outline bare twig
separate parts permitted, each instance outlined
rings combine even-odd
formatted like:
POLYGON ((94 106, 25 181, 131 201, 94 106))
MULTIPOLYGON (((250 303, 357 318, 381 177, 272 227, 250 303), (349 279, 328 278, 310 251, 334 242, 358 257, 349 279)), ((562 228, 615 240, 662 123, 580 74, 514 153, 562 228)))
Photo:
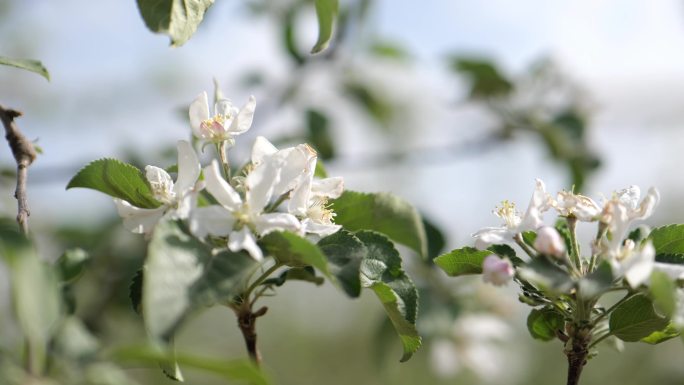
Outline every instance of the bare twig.
POLYGON ((33 145, 19 130, 14 121, 18 117, 22 115, 21 112, 11 109, 7 109, 0 105, 0 117, 5 129, 7 141, 11 149, 17 165, 17 169, 15 197, 17 200, 18 208, 17 221, 21 230, 24 234, 28 234, 28 217, 30 214, 27 197, 26 186, 29 165, 34 161, 37 155, 33 145))

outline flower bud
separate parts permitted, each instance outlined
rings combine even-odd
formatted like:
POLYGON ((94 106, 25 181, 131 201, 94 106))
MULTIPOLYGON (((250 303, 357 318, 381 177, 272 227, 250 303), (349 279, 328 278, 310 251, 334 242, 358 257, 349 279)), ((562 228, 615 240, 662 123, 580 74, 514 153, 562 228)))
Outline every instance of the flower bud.
POLYGON ((565 243, 561 236, 555 228, 547 226, 544 226, 537 231, 537 236, 534 242, 534 248, 540 253, 562 259, 565 254, 566 248, 565 243))
POLYGON ((493 254, 486 257, 483 262, 483 281, 498 286, 504 285, 511 281, 515 273, 515 271, 511 263, 508 259, 502 259, 493 254))

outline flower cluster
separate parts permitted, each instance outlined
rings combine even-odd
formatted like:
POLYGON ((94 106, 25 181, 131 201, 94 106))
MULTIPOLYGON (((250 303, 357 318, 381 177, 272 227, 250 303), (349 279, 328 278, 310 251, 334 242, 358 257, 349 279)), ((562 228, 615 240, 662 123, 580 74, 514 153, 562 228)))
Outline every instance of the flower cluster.
POLYGON ((274 231, 289 231, 312 238, 323 237, 336 232, 341 227, 333 223, 335 215, 327 201, 339 197, 343 191, 343 178, 315 178, 317 154, 309 145, 305 144, 279 150, 263 137, 258 137, 253 144, 250 162, 234 175, 222 150, 235 144, 234 137, 247 131, 251 126, 256 103, 253 95, 241 109, 235 108, 229 100, 219 99, 215 102, 214 115, 210 117, 207 93, 202 93, 192 103, 188 112, 194 135, 202 142, 215 144, 219 152, 218 158, 202 169, 198 156, 188 141, 178 141, 177 178, 175 182, 165 170, 152 166, 146 166, 146 177, 155 198, 162 205, 153 209, 140 208, 120 199, 114 200, 126 228, 136 233, 150 234, 161 218, 186 220, 192 233, 200 238, 215 237, 224 240, 227 248, 233 251, 246 250, 255 260, 262 260, 263 254, 257 243, 258 238, 274 231))
MULTIPOLYGON (((520 214, 512 203, 504 201, 494 213, 505 221, 502 226, 485 228, 473 234, 478 249, 484 249, 494 244, 517 244, 532 257, 544 256, 554 259, 558 264, 566 266, 579 276, 590 272, 600 263, 604 261, 610 264, 614 278, 623 278, 630 287, 634 288, 647 283, 653 270, 664 271, 674 279, 681 279, 684 275, 684 268, 655 262, 655 251, 650 241, 637 242, 629 236, 630 227, 634 221, 646 219, 651 215, 659 200, 659 192, 654 188, 650 188, 644 198, 640 200, 640 188, 634 186, 615 192, 601 205, 589 197, 567 191, 560 191, 555 197, 546 192, 545 184, 540 180, 536 180, 536 187, 525 214, 520 214), (577 241, 564 238, 555 227, 544 226, 543 215, 548 210, 555 210, 560 218, 565 218, 574 235, 574 225, 578 222, 598 222, 598 232, 591 245, 591 255, 586 258, 579 255, 579 247, 572 244, 577 241), (532 241, 523 238, 527 231, 535 237, 532 241)), ((483 280, 501 286, 512 280, 517 272, 510 260, 493 255, 483 259, 483 280)))

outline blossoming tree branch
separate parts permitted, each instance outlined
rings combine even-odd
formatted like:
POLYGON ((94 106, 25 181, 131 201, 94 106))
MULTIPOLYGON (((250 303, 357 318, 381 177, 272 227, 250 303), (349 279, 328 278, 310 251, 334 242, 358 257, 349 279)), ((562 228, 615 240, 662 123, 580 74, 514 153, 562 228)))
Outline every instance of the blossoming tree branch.
MULTIPOLYGON (((403 345, 402 361, 408 360, 422 343, 415 327, 418 297, 415 286, 402 267, 402 259, 393 242, 402 243, 421 255, 425 254, 425 232, 421 218, 412 206, 395 196, 386 193, 370 194, 345 191, 342 177, 327 177, 314 151, 307 143, 279 150, 264 137, 257 137, 252 146, 250 160, 237 167, 229 161, 232 149, 252 124, 256 103, 253 96, 240 109, 225 99, 217 88, 212 111, 206 93, 200 94, 189 107, 190 124, 197 148, 215 156, 203 166, 193 143, 182 140, 177 142, 178 163, 166 168, 147 166, 144 171, 114 159, 98 159, 79 171, 68 184, 68 188, 85 187, 111 195, 125 228, 149 239, 147 258, 132 286, 131 299, 142 316, 153 346, 171 352, 174 334, 192 313, 207 306, 224 305, 235 313, 249 356, 257 365, 261 360, 257 343, 256 320, 267 313, 267 308, 258 304, 261 297, 273 295, 278 287, 292 280, 307 281, 319 286, 327 278, 351 298, 359 297, 362 287, 372 290, 381 302, 403 345)), ((178 367, 171 359, 163 365, 165 372, 174 379, 183 380, 178 367)))
POLYGON ((595 355, 598 344, 608 340, 657 344, 680 335, 684 326, 684 294, 681 288, 684 278, 684 225, 670 225, 651 229, 642 225, 632 229, 633 222, 649 218, 660 199, 658 191, 652 187, 641 201, 640 190, 636 185, 616 192, 601 205, 589 197, 562 190, 555 197, 547 193, 543 182, 537 179, 535 191, 525 212, 521 214, 512 202, 504 201, 494 212, 504 222, 501 226, 485 228, 473 234, 476 248, 468 247, 457 249, 436 258, 435 263, 450 275, 481 274, 485 282, 502 286, 514 281, 519 288, 519 301, 533 307, 526 322, 531 336, 542 341, 561 340, 568 363, 567 385, 578 385, 583 366, 595 355), (596 224, 595 237, 588 241, 588 248, 583 250, 576 230, 580 223, 596 224), (603 302, 604 294, 619 292, 623 296, 608 307, 603 302), (552 209, 559 216, 550 226, 543 221, 544 214, 552 209), (518 247, 523 254, 519 256, 514 247, 518 247))

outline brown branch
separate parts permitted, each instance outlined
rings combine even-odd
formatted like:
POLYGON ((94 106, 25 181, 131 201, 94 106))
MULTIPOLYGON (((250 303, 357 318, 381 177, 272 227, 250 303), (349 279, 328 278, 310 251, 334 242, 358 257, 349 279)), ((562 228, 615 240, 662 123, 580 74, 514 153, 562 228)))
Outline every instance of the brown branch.
POLYGON ((17 181, 15 193, 15 197, 17 200, 18 208, 17 221, 21 230, 24 234, 28 234, 28 217, 30 214, 27 197, 26 186, 29 165, 34 161, 37 155, 33 145, 19 130, 14 121, 18 117, 22 115, 21 112, 11 109, 7 109, 0 105, 0 117, 5 129, 7 141, 11 149, 17 165, 17 181))
POLYGON ((267 309, 265 306, 253 313, 249 306, 244 306, 237 312, 238 320, 238 325, 242 333, 248 352, 248 354, 253 363, 259 366, 261 362, 261 356, 258 350, 257 345, 256 323, 256 319, 266 313, 267 309))
POLYGON ((587 360, 589 353, 589 348, 588 348, 591 337, 589 330, 590 329, 576 328, 566 349, 565 354, 567 355, 568 363, 568 368, 567 385, 578 385, 582 371, 587 362, 587 360))

